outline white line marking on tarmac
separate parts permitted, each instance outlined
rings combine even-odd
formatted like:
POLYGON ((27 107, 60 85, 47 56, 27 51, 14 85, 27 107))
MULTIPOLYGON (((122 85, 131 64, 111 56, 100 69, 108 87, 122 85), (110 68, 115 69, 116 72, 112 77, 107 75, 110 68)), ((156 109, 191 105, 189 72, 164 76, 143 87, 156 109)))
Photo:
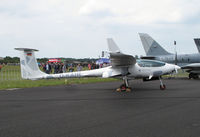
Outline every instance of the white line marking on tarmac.
POLYGON ((21 89, 19 88, 9 88, 11 89, 7 89, 5 90, 11 91, 21 89))

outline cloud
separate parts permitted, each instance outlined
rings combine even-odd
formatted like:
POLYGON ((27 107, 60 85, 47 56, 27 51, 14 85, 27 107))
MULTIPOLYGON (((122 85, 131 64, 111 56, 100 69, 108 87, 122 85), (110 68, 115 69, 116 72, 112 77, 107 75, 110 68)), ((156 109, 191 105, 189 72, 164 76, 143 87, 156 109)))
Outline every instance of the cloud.
POLYGON ((107 23, 114 23, 131 24, 135 24, 135 25, 139 24, 160 23, 175 23, 180 22, 186 20, 191 17, 192 14, 194 16, 199 15, 200 11, 200 5, 198 1, 196 0, 175 0, 177 1, 171 0, 150 0, 152 1, 146 0, 123 0, 125 1, 117 0, 89 0, 80 8, 79 13, 81 15, 94 17, 92 15, 98 12, 99 13, 103 12, 105 16, 99 16, 99 18, 102 22, 107 23), (107 11, 107 16, 105 15, 105 11, 107 11))
POLYGON ((32 18, 30 17, 36 17, 43 16, 43 17, 55 15, 60 16, 75 16, 80 7, 80 5, 86 0, 75 0, 77 1, 71 0, 17 0, 13 1, 1 0, 0 3, 0 14, 5 14, 9 16, 14 16, 23 17, 27 18, 26 17, 32 18))
MULTIPOLYGON (((200 31, 199 22, 200 22, 199 15, 200 7, 197 0, 162 0, 164 1, 156 0, 105 0, 16 0, 12 1, 4 0, 0 0, 0 44, 3 48, 0 52, 1 57, 11 54, 15 56, 15 52, 13 52, 13 48, 18 47, 26 47, 35 48, 41 51, 37 54, 41 57, 57 57, 61 56, 66 57, 98 57, 102 50, 107 50, 106 37, 113 37, 116 42, 124 53, 135 54, 139 55, 144 54, 138 34, 138 32, 144 32, 156 37, 160 41, 173 41, 176 37, 177 43, 181 43, 178 41, 184 40, 183 45, 187 51, 193 48, 187 45, 193 45, 191 38, 195 36, 197 37, 200 31), (192 44, 186 44, 187 39, 191 41, 192 44)), ((194 51, 196 51, 195 47, 194 45, 194 51)), ((163 45, 169 45, 164 43, 163 45)))

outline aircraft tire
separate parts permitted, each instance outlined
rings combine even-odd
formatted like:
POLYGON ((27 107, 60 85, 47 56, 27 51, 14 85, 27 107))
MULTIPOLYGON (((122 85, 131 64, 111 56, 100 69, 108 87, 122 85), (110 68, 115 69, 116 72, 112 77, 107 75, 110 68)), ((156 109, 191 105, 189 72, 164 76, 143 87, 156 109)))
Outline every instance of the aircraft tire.
POLYGON ((117 88, 116 91, 117 92, 121 92, 121 88, 117 88))
POLYGON ((199 78, 197 74, 194 74, 193 78, 196 79, 198 79, 199 78))
POLYGON ((160 90, 165 90, 166 88, 167 87, 163 84, 164 85, 160 85, 160 90))
POLYGON ((198 79, 198 77, 199 79, 198 74, 190 73, 189 75, 189 79, 193 79, 191 78, 195 79, 198 79))
POLYGON ((192 79, 193 77, 193 73, 189 73, 189 79, 192 79))
POLYGON ((131 88, 129 86, 127 89, 126 87, 126 92, 131 92, 131 88))

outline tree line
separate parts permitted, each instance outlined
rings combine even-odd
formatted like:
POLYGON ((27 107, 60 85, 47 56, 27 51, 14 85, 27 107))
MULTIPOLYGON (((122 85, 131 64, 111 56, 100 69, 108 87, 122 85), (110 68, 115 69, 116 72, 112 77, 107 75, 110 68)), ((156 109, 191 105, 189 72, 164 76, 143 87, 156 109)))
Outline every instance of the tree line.
MULTIPOLYGON (((5 57, 1 60, 0 59, 0 64, 17 63, 21 62, 20 61, 20 58, 18 57, 13 57, 7 56, 5 57)), ((85 58, 81 59, 69 58, 60 58, 61 60, 65 60, 67 62, 79 61, 80 62, 94 62, 99 59, 91 58, 85 58)), ((48 58, 39 58, 36 60, 40 63, 45 63, 50 59, 48 58)))

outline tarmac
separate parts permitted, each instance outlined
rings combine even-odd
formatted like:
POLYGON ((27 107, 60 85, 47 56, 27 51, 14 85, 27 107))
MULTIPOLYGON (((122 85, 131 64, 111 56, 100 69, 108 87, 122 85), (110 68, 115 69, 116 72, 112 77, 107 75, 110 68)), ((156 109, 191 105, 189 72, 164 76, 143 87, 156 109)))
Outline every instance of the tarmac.
POLYGON ((22 89, 4 90, 0 90, 0 137, 200 137, 200 80, 176 79, 168 79, 164 80, 167 90, 159 90, 160 81, 143 82, 140 80, 134 80, 130 82, 133 91, 129 93, 124 92, 120 93, 114 91, 122 82, 115 82, 88 84, 55 86, 22 89))

